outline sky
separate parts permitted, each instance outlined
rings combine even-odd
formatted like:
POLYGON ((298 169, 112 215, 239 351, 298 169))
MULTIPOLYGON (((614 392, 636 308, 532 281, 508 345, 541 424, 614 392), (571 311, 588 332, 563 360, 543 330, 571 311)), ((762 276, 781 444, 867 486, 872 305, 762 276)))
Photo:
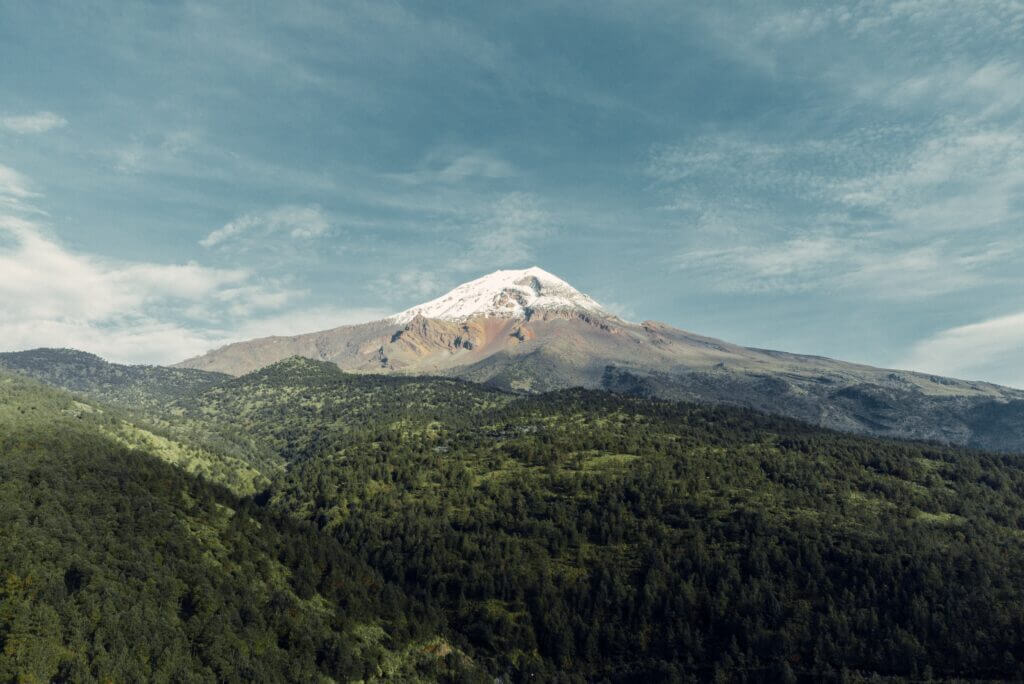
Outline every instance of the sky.
POLYGON ((628 320, 652 319, 733 342, 1024 387, 1024 4, 1019 0, 917 0, 814 3, 491 2, 31 2, 0 0, 0 349, 72 346, 121 362, 171 363, 231 341, 269 334, 292 334, 381 318, 496 269, 542 266, 628 320))

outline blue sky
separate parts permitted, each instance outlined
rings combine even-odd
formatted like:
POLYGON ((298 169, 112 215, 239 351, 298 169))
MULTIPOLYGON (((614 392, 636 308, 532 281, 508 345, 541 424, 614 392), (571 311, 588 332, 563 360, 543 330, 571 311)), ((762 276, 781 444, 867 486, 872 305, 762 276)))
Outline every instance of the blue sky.
POLYGON ((840 4, 623 2, 421 3, 35 3, 0 1, 0 347, 76 346, 125 362, 172 362, 231 340, 320 329, 398 311, 494 269, 540 265, 630 320, 654 319, 730 341, 1024 386, 1024 4, 1016 0, 910 0, 840 4))

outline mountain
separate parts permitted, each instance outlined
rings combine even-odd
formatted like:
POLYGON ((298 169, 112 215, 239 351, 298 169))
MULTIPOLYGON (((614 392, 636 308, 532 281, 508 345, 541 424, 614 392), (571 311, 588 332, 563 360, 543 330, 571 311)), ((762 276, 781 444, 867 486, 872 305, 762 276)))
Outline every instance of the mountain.
POLYGON ((656 321, 625 322, 559 278, 535 266, 527 269, 498 271, 462 285, 436 299, 381 320, 300 335, 268 337, 231 344, 179 363, 177 367, 240 375, 295 355, 330 362, 349 372, 443 375, 462 378, 508 390, 538 392, 576 386, 681 400, 739 405, 797 418, 820 426, 864 434, 922 439, 1004 451, 1024 451, 1024 392, 988 383, 964 381, 920 373, 877 368, 818 357, 741 346, 688 332, 656 321))
POLYGON ((396 323, 408 323, 418 316, 455 322, 480 317, 528 319, 538 312, 555 313, 589 312, 604 317, 610 316, 598 303, 559 278, 537 267, 522 270, 501 270, 461 285, 441 297, 411 308, 391 317, 396 323))

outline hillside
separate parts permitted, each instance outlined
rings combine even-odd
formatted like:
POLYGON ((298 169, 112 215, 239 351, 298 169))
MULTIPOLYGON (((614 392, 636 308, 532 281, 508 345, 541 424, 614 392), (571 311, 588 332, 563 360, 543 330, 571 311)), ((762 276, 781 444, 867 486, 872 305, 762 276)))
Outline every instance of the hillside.
POLYGON ((210 387, 228 378, 225 374, 159 366, 112 364, 93 354, 71 349, 44 349, 0 353, 0 368, 28 375, 53 386, 88 395, 102 401, 141 408, 155 408, 165 405, 174 398, 210 387))
POLYGON ((0 681, 168 681, 409 679, 428 681, 456 670, 472 676, 472 664, 457 657, 441 660, 434 654, 450 650, 437 635, 441 620, 426 607, 413 601, 335 541, 304 524, 276 516, 138 450, 129 449, 108 437, 106 417, 64 393, 0 372, 0 567, 5 568, 0 594, 0 681))
MULTIPOLYGON (((277 429, 319 438, 272 486, 269 503, 332 534, 415 597, 443 607, 464 648, 493 671, 508 670, 549 679, 562 670, 590 679, 645 681, 741 672, 758 679, 834 677, 843 669, 901 677, 1008 677, 1024 675, 1024 626, 1012 607, 1024 602, 1024 469, 1019 459, 846 436, 742 410, 706 408, 582 391, 504 398, 469 414, 465 408, 482 390, 441 380, 453 400, 399 422, 386 413, 354 432, 333 434, 303 411, 290 412, 277 429)), ((284 411, 296 372, 341 379, 312 384, 306 405, 326 404, 358 383, 369 405, 393 395, 395 380, 338 375, 331 366, 294 359, 220 390, 220 402, 261 393, 265 411, 284 411)), ((404 381, 404 401, 416 407, 415 396, 435 398, 441 389, 427 381, 404 381)))
POLYGON ((54 387, 62 388, 91 403, 83 411, 105 416, 105 435, 125 446, 142 449, 190 472, 229 487, 238 494, 251 494, 269 483, 268 477, 281 469, 283 460, 274 451, 259 444, 232 424, 209 421, 183 421, 175 407, 176 400, 194 395, 232 379, 229 375, 184 369, 110 363, 93 354, 67 349, 38 349, 29 351, 0 353, 0 369, 33 378, 54 387))
MULTIPOLYGON (((59 494, 57 519, 105 520, 137 505, 159 507, 159 519, 201 516, 183 530, 224 529, 220 505, 282 531, 278 561, 342 553, 358 572, 378 578, 349 598, 358 608, 356 626, 376 620, 391 636, 375 641, 377 667, 485 671, 510 681, 832 681, 847 676, 929 679, 1017 679, 1024 676, 1024 463, 1018 458, 916 443, 855 437, 744 409, 674 403, 577 389, 538 395, 510 394, 459 380, 345 374, 332 364, 297 358, 176 398, 160 411, 171 424, 244 433, 283 465, 253 499, 241 500, 106 440, 91 452, 109 469, 106 481, 81 471, 89 462, 55 447, 40 464, 43 472, 73 475, 45 485, 59 494), (164 483, 144 496, 164 497, 153 503, 122 502, 111 477, 132 482, 138 462, 192 488, 186 498, 164 483), (193 490, 210 491, 216 506, 195 510, 193 490), (99 509, 73 508, 78 499, 100 498, 99 509), (425 654, 465 653, 438 661, 425 654), (100 490, 111 489, 114 514, 100 490)), ((182 565, 219 578, 226 549, 243 542, 201 535, 182 565)), ((300 601, 314 588, 329 601, 332 572, 318 564, 283 574, 300 601)), ((48 438, 90 444, 77 435, 96 418, 46 409, 48 438)), ((340 648, 363 649, 361 638, 381 632, 350 625, 349 614, 330 629, 340 648)), ((117 553, 93 560, 116 578, 126 573, 117 553)), ((7 401, 13 415, 32 415, 25 400, 7 401)), ((9 482, 43 477, 14 469, 9 482)), ((40 528, 54 554, 56 528, 40 528)), ((142 533, 125 519, 123 540, 142 533)), ((216 589, 254 601, 242 588, 216 589)), ((33 510, 30 498, 12 510, 33 510)))

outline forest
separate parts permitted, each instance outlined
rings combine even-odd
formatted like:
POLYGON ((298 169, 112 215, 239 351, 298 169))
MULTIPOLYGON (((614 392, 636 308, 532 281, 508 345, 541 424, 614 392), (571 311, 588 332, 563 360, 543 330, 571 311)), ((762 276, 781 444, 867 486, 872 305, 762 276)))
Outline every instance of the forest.
POLYGON ((294 358, 240 378, 119 371, 99 360, 62 351, 59 375, 48 355, 0 358, 0 503, 0 680, 529 681, 600 682, 701 681, 1018 680, 1024 678, 1024 474, 1023 457, 840 434, 743 409, 692 405, 578 389, 537 395, 510 394, 455 380, 349 375, 328 364, 294 358))

